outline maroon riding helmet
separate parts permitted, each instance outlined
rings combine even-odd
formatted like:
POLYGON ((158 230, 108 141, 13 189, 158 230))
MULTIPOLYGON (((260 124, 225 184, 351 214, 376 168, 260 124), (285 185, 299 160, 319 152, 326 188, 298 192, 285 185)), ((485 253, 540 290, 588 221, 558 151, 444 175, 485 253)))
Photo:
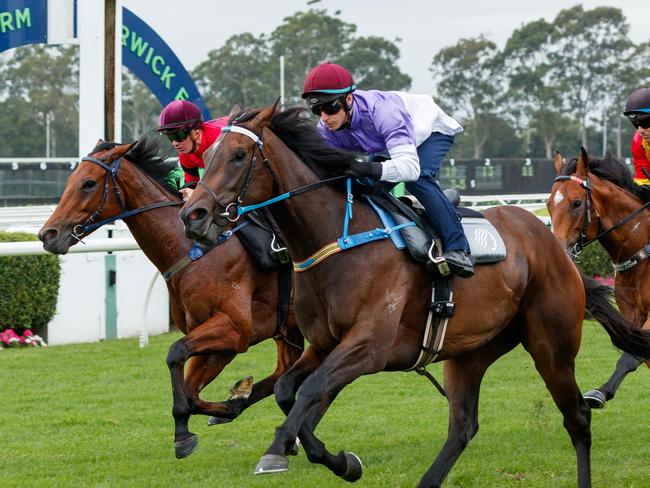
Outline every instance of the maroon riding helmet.
POLYGON ((355 90, 356 87, 352 77, 348 70, 338 64, 327 62, 318 65, 310 72, 305 80, 302 97, 311 106, 317 105, 342 97, 355 90))
POLYGON ((198 128, 203 121, 203 117, 198 106, 191 102, 186 100, 174 100, 163 109, 160 115, 160 126, 155 130, 159 132, 166 132, 171 130, 184 128, 189 129, 198 128))

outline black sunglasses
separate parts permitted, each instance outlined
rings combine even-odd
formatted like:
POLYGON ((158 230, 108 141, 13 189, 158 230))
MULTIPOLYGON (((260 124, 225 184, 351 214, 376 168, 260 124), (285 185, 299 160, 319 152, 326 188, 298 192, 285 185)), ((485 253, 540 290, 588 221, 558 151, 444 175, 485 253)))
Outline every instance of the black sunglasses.
POLYGON ((169 139, 170 142, 181 142, 185 140, 189 136, 191 129, 182 128, 177 130, 165 132, 165 136, 169 139))
POLYGON ((648 129, 650 128, 650 117, 642 120, 631 120, 631 121, 635 128, 639 128, 648 129))
POLYGON ((342 99, 338 98, 331 101, 315 105, 311 107, 311 112, 320 117, 322 112, 324 112, 328 115, 334 115, 340 111, 343 106, 342 99))

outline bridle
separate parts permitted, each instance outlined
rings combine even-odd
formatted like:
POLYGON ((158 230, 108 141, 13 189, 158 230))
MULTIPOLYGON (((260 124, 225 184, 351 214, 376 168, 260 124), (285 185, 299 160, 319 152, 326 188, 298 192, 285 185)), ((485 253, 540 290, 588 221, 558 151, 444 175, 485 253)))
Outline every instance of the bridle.
MULTIPOLYGON (((585 211, 586 215, 584 223, 581 231, 578 240, 570 252, 572 259, 576 260, 584 248, 590 244, 598 240, 612 231, 621 227, 630 221, 650 205, 650 201, 644 204, 608 228, 599 232, 596 236, 591 239, 587 240, 586 234, 588 228, 591 223, 592 189, 589 180, 588 172, 584 180, 574 175, 565 175, 559 176, 554 179, 554 183, 560 181, 572 181, 578 184, 585 189, 586 195, 585 211)), ((599 217, 599 229, 601 228, 599 217)))
POLYGON ((259 208, 274 204, 278 202, 341 179, 346 178, 345 175, 338 176, 318 181, 281 194, 261 203, 243 206, 243 200, 250 185, 257 159, 254 153, 258 150, 262 158, 265 169, 270 173, 273 179, 274 191, 278 191, 280 186, 278 177, 270 165, 268 159, 264 153, 263 129, 259 136, 250 130, 244 127, 238 126, 233 123, 221 129, 223 134, 225 131, 224 137, 230 132, 240 133, 251 139, 255 144, 244 179, 244 182, 235 201, 225 204, 221 202, 213 189, 208 185, 204 184, 202 179, 199 183, 206 189, 208 193, 219 207, 226 209, 219 216, 226 219, 230 222, 236 222, 243 215, 259 208))
POLYGON ((143 206, 136 209, 128 210, 125 209, 125 203, 118 185, 116 181, 116 177, 121 165, 122 158, 115 159, 109 165, 100 160, 92 157, 83 157, 80 162, 87 161, 99 166, 106 170, 103 194, 98 208, 81 224, 76 225, 71 232, 70 236, 79 241, 89 233, 104 225, 120 219, 124 219, 143 212, 149 210, 166 206, 179 206, 182 202, 173 201, 159 202, 143 206), (120 207, 120 213, 116 216, 111 217, 100 221, 95 221, 101 216, 110 193, 109 186, 111 181, 114 195, 120 207))

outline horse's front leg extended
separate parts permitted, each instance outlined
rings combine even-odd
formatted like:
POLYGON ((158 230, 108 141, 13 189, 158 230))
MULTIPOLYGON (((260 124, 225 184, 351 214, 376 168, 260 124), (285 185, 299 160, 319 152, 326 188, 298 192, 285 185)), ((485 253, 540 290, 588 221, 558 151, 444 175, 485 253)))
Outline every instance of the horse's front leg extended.
MULTIPOLYGON (((218 313, 170 346, 167 358, 167 364, 170 370, 173 399, 172 413, 175 421, 175 440, 176 458, 184 458, 193 452, 198 442, 198 437, 188 430, 189 416, 197 412, 198 391, 208 383, 194 383, 191 390, 184 379, 184 365, 191 356, 221 356, 222 361, 215 363, 214 369, 204 372, 206 378, 214 378, 237 353, 246 351, 248 347, 248 338, 243 336, 241 331, 226 314, 218 313)), ((200 413, 214 414, 218 415, 228 409, 221 408, 200 413)), ((209 363, 202 361, 198 361, 197 366, 209 363)))
MULTIPOLYGON (((361 477, 362 471, 361 462, 355 454, 341 451, 337 456, 326 450, 325 446, 314 434, 313 430, 342 388, 362 375, 377 372, 383 368, 385 357, 379 349, 372 350, 377 354, 371 354, 364 345, 369 343, 355 341, 343 342, 330 353, 319 367, 306 378, 298 390, 297 397, 285 421, 276 431, 275 439, 256 467, 256 474, 271 472, 285 471, 289 468, 285 455, 288 448, 298 435, 309 459, 313 463, 323 464, 335 474, 348 481, 355 481, 361 477)), ((296 364, 301 363, 310 350, 308 349, 296 364)), ((282 386, 282 378, 276 387, 276 398, 278 388, 282 386)))

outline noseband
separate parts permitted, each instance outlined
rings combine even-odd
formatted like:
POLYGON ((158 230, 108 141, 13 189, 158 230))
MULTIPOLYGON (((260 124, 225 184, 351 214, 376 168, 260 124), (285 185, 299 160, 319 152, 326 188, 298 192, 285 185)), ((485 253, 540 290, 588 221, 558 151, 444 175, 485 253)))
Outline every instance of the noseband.
POLYGON ((103 194, 99 205, 95 212, 82 223, 75 226, 70 235, 74 238, 79 241, 86 235, 92 231, 106 224, 152 209, 167 206, 176 206, 182 203, 170 201, 154 203, 131 210, 125 210, 125 204, 120 190, 116 181, 116 177, 121 165, 122 158, 118 158, 109 164, 107 164, 100 160, 92 157, 83 157, 80 162, 87 161, 99 166, 106 170, 103 194), (109 192, 109 179, 112 183, 113 191, 116 199, 120 207, 120 213, 116 216, 112 217, 96 222, 95 220, 101 216, 108 198, 109 192))

